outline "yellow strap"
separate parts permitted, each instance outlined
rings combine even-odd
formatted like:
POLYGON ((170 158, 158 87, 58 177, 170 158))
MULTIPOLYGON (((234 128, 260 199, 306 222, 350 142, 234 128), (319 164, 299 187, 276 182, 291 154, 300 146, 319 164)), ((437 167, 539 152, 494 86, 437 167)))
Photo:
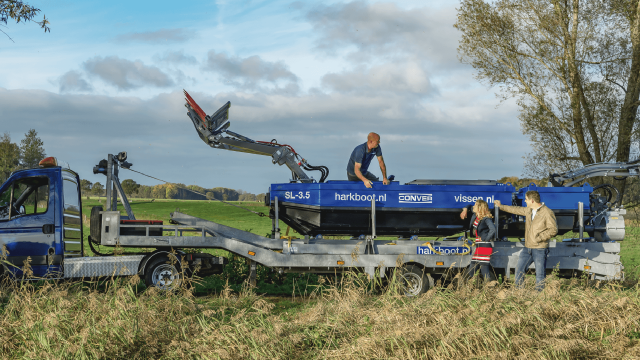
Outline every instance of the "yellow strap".
POLYGON ((458 255, 466 255, 470 253, 472 249, 471 250, 471 245, 470 247, 466 241, 463 246, 468 250, 464 253, 458 255))
POLYGON ((297 239, 296 237, 292 236, 281 236, 281 239, 287 239, 288 241, 288 247, 291 248, 291 243, 292 239, 297 239))

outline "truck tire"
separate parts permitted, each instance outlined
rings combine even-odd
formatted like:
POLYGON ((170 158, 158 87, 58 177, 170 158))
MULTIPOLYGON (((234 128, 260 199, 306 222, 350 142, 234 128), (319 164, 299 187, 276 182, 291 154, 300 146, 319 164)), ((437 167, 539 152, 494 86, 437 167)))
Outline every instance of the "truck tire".
POLYGON ((175 291, 179 289, 183 282, 183 274, 179 271, 180 264, 177 260, 171 261, 168 256, 160 256, 150 261, 145 270, 145 283, 147 287, 154 287, 164 291, 175 291))
POLYGON ((90 239, 94 244, 101 245, 101 229, 102 215, 99 213, 104 210, 102 206, 95 206, 91 208, 90 221, 90 239))
POLYGON ((402 270, 400 281, 404 291, 405 296, 409 297, 418 296, 424 293, 432 287, 434 286, 433 278, 420 267, 416 265, 409 265, 402 270))

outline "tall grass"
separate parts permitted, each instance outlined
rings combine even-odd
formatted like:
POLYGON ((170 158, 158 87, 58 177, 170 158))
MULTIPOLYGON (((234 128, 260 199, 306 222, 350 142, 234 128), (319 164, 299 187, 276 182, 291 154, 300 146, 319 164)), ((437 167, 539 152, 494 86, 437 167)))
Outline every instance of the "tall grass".
POLYGON ((637 286, 625 289, 616 284, 588 283, 583 279, 561 280, 550 276, 545 291, 537 293, 530 282, 522 290, 494 283, 481 287, 468 284, 435 288, 416 298, 404 298, 396 280, 391 279, 382 293, 374 295, 362 276, 346 275, 339 286, 329 285, 318 289, 305 298, 298 309, 276 307, 269 299, 257 296, 246 287, 237 294, 227 290, 216 296, 194 297, 188 289, 172 295, 150 289, 139 293, 137 276, 124 281, 88 282, 67 282, 55 284, 5 283, 0 289, 0 358, 55 359, 146 359, 151 358, 174 359, 192 358, 215 359, 313 359, 318 358, 369 359, 373 358, 418 359, 484 358, 488 359, 543 358, 640 358, 640 292, 637 286))

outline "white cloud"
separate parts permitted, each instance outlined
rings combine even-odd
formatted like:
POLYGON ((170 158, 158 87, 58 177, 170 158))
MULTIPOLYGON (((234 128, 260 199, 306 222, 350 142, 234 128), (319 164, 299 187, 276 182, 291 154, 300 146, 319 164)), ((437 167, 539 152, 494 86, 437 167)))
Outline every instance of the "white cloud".
POLYGON ((273 85, 283 82, 292 90, 297 91, 297 85, 298 77, 290 71, 287 65, 282 61, 273 62, 267 61, 256 55, 245 58, 235 56, 231 56, 211 50, 208 53, 206 62, 203 67, 203 70, 218 73, 224 83, 235 86, 248 89, 255 89, 261 84, 267 83, 273 85))
POLYGON ((72 92, 76 91, 81 92, 89 92, 93 90, 92 86, 85 80, 80 72, 71 70, 65 73, 58 79, 59 89, 60 92, 72 92))
POLYGON ((90 74, 98 77, 107 83, 116 87, 121 90, 129 90, 145 86, 166 87, 173 85, 174 83, 170 77, 158 68, 153 66, 147 66, 140 60, 133 61, 122 59, 116 56, 101 57, 97 56, 84 62, 84 69, 90 74))
POLYGON ((306 13, 306 18, 310 21, 319 37, 316 41, 316 47, 319 51, 330 54, 335 54, 340 50, 345 49, 350 52, 349 58, 361 62, 368 62, 377 58, 394 58, 408 56, 421 58, 443 67, 459 66, 456 57, 457 42, 459 35, 453 27, 456 14, 454 7, 439 9, 425 7, 419 8, 403 9, 392 3, 377 3, 371 4, 361 1, 348 2, 314 7, 306 13))
POLYGON ((167 63, 175 65, 179 65, 183 64, 190 65, 194 65, 198 63, 195 57, 190 55, 186 55, 183 50, 178 51, 167 51, 162 54, 155 55, 154 60, 158 62, 167 63))
POLYGON ((343 93, 353 93, 368 94, 380 92, 385 93, 403 93, 421 95, 425 95, 437 91, 432 85, 426 72, 420 65, 415 62, 407 62, 405 63, 389 63, 369 68, 359 67, 355 70, 347 71, 339 73, 328 73, 322 77, 322 82, 323 86, 335 91, 343 93))

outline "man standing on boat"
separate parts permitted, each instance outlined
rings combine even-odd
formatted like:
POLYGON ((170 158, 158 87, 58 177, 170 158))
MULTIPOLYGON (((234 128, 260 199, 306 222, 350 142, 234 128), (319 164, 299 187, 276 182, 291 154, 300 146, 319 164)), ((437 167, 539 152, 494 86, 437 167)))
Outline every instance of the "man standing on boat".
POLYGON ((379 181, 378 177, 369 172, 368 168, 374 156, 377 157, 383 177, 383 184, 387 185, 391 182, 387 179, 386 168, 382 155, 380 144, 380 136, 376 133, 372 132, 368 134, 367 142, 357 146, 353 151, 350 157, 347 168, 348 181, 362 181, 367 188, 372 188, 372 181, 379 181))

